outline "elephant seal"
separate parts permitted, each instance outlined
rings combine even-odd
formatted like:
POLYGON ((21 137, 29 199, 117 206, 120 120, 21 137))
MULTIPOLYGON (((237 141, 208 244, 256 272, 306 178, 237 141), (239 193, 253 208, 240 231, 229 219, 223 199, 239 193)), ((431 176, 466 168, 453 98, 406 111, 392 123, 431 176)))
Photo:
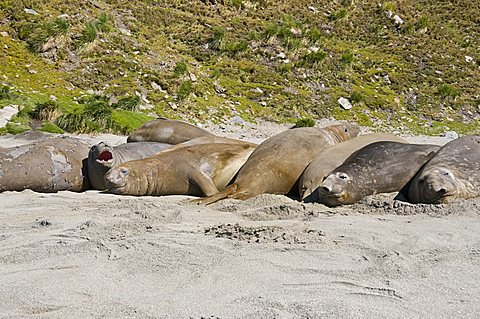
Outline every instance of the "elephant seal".
POLYGON ((414 203, 448 203, 461 198, 466 199, 480 196, 480 136, 465 136, 449 142, 442 147, 435 155, 417 174, 413 179, 410 185, 408 193, 409 200, 414 203))
POLYGON ((257 146, 257 144, 242 140, 230 138, 215 136, 203 136, 205 137, 200 137, 181 143, 176 145, 176 147, 189 145, 204 144, 218 143, 229 144, 242 144, 246 145, 257 146))
POLYGON ((314 201, 316 200, 312 194, 322 183, 325 176, 343 163, 351 154, 369 144, 381 141, 390 141, 407 143, 407 141, 392 134, 384 133, 372 133, 353 138, 344 142, 337 144, 318 153, 312 161, 307 167, 300 178, 299 183, 299 194, 301 199, 307 202, 314 201))
POLYGON ((319 202, 328 206, 335 206, 354 203, 369 195, 398 191, 402 191, 411 179, 424 164, 435 155, 433 154, 441 147, 436 145, 418 144, 407 144, 403 143, 386 141, 387 142, 376 142, 368 145, 355 152, 345 160, 343 164, 338 167, 328 174, 319 188, 317 189, 316 194, 319 202))
POLYGON ((86 170, 86 161, 88 154, 90 148, 88 144, 78 139, 67 137, 53 137, 46 140, 0 150, 0 191, 21 191, 25 189, 30 189, 39 192, 55 192, 63 190, 78 191, 82 191, 88 188, 88 182, 86 170))
POLYGON ((213 143, 211 144, 202 144, 173 148, 146 159, 131 161, 111 169, 105 176, 105 183, 109 193, 128 195, 179 195, 210 196, 225 188, 256 147, 249 145, 213 143))
POLYGON ((239 171, 234 183, 221 192, 208 198, 198 200, 197 204, 209 204, 224 198, 246 199, 263 193, 282 194, 287 194, 294 186, 303 171, 317 153, 328 147, 357 136, 359 132, 358 126, 345 123, 320 128, 309 127, 294 128, 283 132, 269 138, 259 145, 239 171))
POLYGON ((152 142, 144 142, 128 143, 115 146, 111 146, 101 141, 100 143, 91 147, 88 156, 87 167, 89 182, 92 189, 102 190, 106 189, 104 179, 104 177, 108 170, 125 162, 149 157, 159 152, 163 151, 172 147, 173 145, 169 144, 152 142))
POLYGON ((199 137, 208 136, 214 136, 213 134, 203 129, 182 121, 163 118, 160 118, 144 124, 139 128, 128 136, 127 143, 134 142, 155 142, 171 144, 179 144, 199 137))

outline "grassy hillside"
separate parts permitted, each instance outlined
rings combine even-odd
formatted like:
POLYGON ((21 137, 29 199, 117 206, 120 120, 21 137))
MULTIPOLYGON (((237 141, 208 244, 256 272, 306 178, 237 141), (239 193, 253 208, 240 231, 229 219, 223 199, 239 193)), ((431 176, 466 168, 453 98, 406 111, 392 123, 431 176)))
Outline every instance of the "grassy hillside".
POLYGON ((200 122, 207 120, 226 122, 236 115, 248 120, 259 118, 291 122, 299 118, 331 117, 356 121, 366 126, 404 128, 417 132, 436 134, 447 130, 480 133, 480 43, 479 2, 475 0, 454 1, 438 0, 373 1, 369 0, 309 1, 225 0, 221 1, 113 0, 81 1, 0 0, 1 31, 0 106, 15 104, 25 107, 15 120, 19 125, 9 125, 7 131, 19 131, 41 125, 47 130, 128 132, 153 116, 160 115, 200 122), (351 110, 343 110, 337 101, 342 96, 354 105, 351 110))

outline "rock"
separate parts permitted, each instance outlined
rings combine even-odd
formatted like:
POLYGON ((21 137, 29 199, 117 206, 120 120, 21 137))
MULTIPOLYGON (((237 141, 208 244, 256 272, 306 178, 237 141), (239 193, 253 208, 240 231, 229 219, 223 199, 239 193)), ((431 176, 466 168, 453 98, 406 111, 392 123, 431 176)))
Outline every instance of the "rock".
POLYGON ((319 50, 319 48, 317 47, 310 47, 309 50, 310 51, 314 53, 318 52, 319 50))
POLYGON ((296 37, 300 37, 302 35, 302 31, 301 29, 292 27, 290 30, 291 34, 296 37))
POLYGON ((234 116, 229 122, 230 125, 239 125, 244 126, 246 124, 245 119, 244 121, 241 117, 237 116, 234 116))
POLYGON ((258 88, 252 89, 251 88, 251 92, 262 94, 265 92, 260 88, 256 87, 258 88))
POLYGON ((260 105, 265 107, 267 104, 267 103, 263 101, 259 103, 261 104, 260 105))
POLYGON ((314 13, 314 14, 318 13, 318 9, 316 9, 316 8, 312 6, 308 6, 308 9, 314 13))
POLYGON ((286 58, 286 54, 283 52, 281 52, 276 56, 281 59, 285 59, 286 58))
POLYGON ((3 31, 1 33, 0 31, 0 35, 3 37, 8 37, 9 35, 7 32, 3 31))
POLYGON ((342 97, 338 99, 338 103, 340 104, 343 109, 348 110, 352 108, 352 104, 349 101, 349 100, 343 97, 342 97))
POLYGON ((56 96, 52 95, 51 94, 49 98, 51 99, 49 100, 55 101, 59 100, 58 99, 56 96))
POLYGON ((166 93, 166 91, 162 89, 162 87, 158 84, 156 82, 152 82, 150 83, 152 88, 155 90, 157 90, 163 93, 166 93))
POLYGON ((215 81, 214 84, 214 89, 216 93, 222 93, 226 92, 226 89, 219 84, 217 84, 219 83, 215 81))
POLYGON ((24 11, 25 13, 34 15, 38 15, 38 14, 35 10, 27 8, 25 8, 24 11))
POLYGON ((16 105, 9 105, 0 109, 0 128, 3 127, 5 127, 10 120, 19 112, 19 107, 16 105))
POLYGON ((443 137, 450 139, 455 139, 459 138, 459 136, 457 132, 453 131, 448 131, 443 134, 443 137))
POLYGON ((131 36, 131 31, 125 28, 119 28, 118 30, 123 34, 127 36, 131 36))
POLYGON ((189 75, 190 79, 192 82, 196 82, 197 80, 196 76, 195 75, 195 74, 190 72, 189 75))
POLYGON ((395 24, 400 25, 401 25, 405 22, 404 21, 400 16, 396 15, 392 17, 394 18, 393 19, 395 23, 395 24))
POLYGON ((468 63, 472 62, 474 59, 473 57, 469 56, 465 56, 465 61, 468 63))

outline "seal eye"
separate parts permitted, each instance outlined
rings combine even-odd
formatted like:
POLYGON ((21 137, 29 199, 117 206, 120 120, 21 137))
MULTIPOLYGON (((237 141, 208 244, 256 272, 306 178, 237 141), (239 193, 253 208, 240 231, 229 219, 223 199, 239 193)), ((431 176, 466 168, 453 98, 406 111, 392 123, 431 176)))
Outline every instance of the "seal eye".
POLYGON ((127 168, 121 168, 120 171, 123 175, 128 175, 128 171, 129 172, 127 168))
POLYGON ((345 127, 344 132, 348 132, 348 129, 346 128, 345 127))
POLYGON ((445 176, 449 176, 449 172, 445 172, 447 171, 443 172, 444 177, 445 176))
POLYGON ((345 180, 349 177, 347 175, 342 173, 342 174, 339 175, 339 178, 343 180, 345 180))

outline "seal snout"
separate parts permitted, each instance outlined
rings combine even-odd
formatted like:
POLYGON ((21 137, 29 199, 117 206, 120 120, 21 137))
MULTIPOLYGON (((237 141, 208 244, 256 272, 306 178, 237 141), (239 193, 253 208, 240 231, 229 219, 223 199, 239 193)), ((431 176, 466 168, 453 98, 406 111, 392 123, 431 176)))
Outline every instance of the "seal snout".
POLYGON ((320 186, 318 189, 320 196, 327 197, 341 198, 345 193, 345 187, 348 182, 349 178, 347 174, 340 172, 336 172, 336 173, 329 175, 320 186))
POLYGON ((122 167, 118 167, 118 168, 111 169, 105 176, 105 183, 106 187, 110 190, 111 189, 124 187, 127 183, 128 173, 129 175, 129 170, 126 168, 122 167))
POLYGON ((322 186, 320 187, 322 192, 326 193, 330 193, 332 190, 330 186, 322 186))

